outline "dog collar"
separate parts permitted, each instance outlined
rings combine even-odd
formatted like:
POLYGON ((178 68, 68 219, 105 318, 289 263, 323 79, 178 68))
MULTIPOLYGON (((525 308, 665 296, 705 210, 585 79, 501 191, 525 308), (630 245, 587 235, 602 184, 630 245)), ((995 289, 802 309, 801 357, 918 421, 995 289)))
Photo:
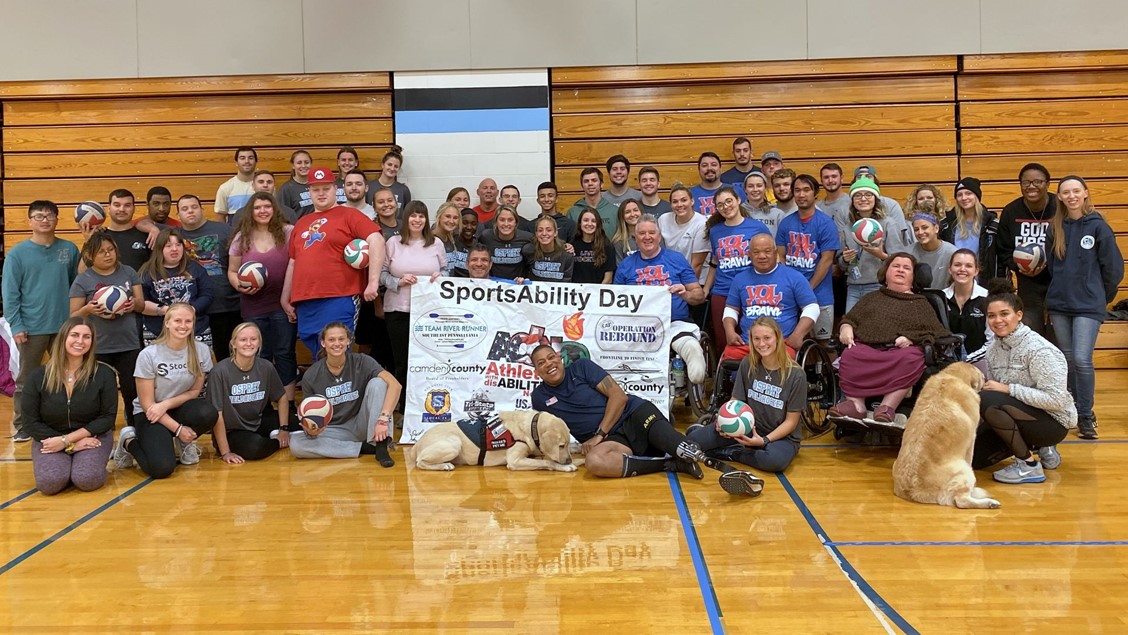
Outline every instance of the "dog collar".
POLYGON ((541 413, 537 411, 532 419, 530 431, 535 450, 539 453, 543 454, 539 445, 540 443, 538 425, 538 420, 541 413))

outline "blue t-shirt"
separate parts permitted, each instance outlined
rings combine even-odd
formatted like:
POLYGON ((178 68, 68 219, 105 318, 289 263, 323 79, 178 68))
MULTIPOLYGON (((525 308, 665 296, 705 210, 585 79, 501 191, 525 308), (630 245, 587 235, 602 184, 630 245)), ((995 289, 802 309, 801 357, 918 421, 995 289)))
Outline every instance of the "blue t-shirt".
MULTIPOLYGON (((713 198, 715 194, 725 184, 723 183, 715 189, 707 189, 701 184, 694 186, 690 189, 693 200, 693 208, 695 212, 708 216, 712 215, 716 211, 714 205, 713 198)), ((741 204, 745 201, 746 195, 741 187, 734 188, 741 204)))
POLYGON ((760 274, 752 267, 736 275, 728 293, 726 304, 740 311, 739 331, 745 343, 749 343, 749 330, 753 321, 762 316, 772 317, 778 324, 785 338, 790 336, 796 327, 803 307, 818 302, 805 277, 793 269, 784 265, 777 265, 770 273, 760 274))
MULTIPOLYGON (((644 259, 641 252, 636 252, 625 258, 615 271, 613 284, 645 286, 672 286, 679 283, 687 286, 698 281, 697 277, 689 263, 682 254, 662 247, 653 259, 644 259)), ((671 321, 690 321, 688 305, 679 295, 671 294, 671 321)))
MULTIPOLYGON (((552 386, 542 381, 532 392, 531 398, 534 410, 548 412, 564 420, 573 436, 582 443, 594 436, 603 417, 608 399, 595 387, 608 376, 607 372, 589 359, 579 359, 572 362, 565 370, 563 381, 557 386, 552 386)), ((615 427, 620 426, 624 420, 645 402, 639 397, 627 394, 627 403, 615 427)))
POLYGON ((751 238, 759 234, 772 234, 765 224, 757 220, 744 218, 740 224, 731 226, 719 223, 710 228, 708 233, 711 246, 711 261, 715 270, 713 285, 710 292, 713 295, 727 296, 731 282, 737 274, 752 267, 748 252, 751 238))
MULTIPOLYGON (((799 213, 790 214, 781 221, 776 236, 776 245, 785 247, 785 264, 800 272, 809 281, 814 273, 824 252, 834 252, 841 248, 840 240, 834 221, 824 213, 816 209, 813 215, 805 221, 801 219, 799 213)), ((832 305, 834 301, 831 276, 829 271, 814 290, 818 303, 822 306, 832 305)))

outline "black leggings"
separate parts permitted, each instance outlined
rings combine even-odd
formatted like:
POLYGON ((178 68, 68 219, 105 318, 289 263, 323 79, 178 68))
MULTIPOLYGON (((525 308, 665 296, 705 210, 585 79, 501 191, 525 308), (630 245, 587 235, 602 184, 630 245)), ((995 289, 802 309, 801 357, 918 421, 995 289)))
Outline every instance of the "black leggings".
POLYGON ((972 467, 977 469, 987 467, 1013 456, 1024 459, 1030 456, 1031 449, 1056 445, 1066 437, 1068 430, 1045 411, 1028 405, 1007 394, 994 391, 982 391, 980 407, 981 422, 977 431, 972 462, 972 467))
MULTIPOLYGON (((410 314, 406 312, 391 311, 385 313, 385 320, 388 336, 391 342, 392 352, 395 363, 395 369, 390 369, 402 386, 406 386, 410 335, 410 314)), ((398 408, 403 408, 407 391, 402 389, 398 408)))
POLYGON ((124 402, 123 407, 123 412, 132 412, 133 403, 137 395, 134 373, 139 350, 132 350, 114 353, 96 353, 96 360, 112 367, 116 372, 121 394, 124 402))
MULTIPOLYGON (((173 441, 173 432, 160 423, 150 423, 144 412, 133 414, 133 424, 138 435, 126 448, 146 474, 155 479, 163 479, 171 475, 177 463, 173 441)), ((173 419, 190 428, 199 436, 212 430, 219 416, 215 408, 205 399, 198 398, 189 401, 179 407, 168 412, 173 419)))
MULTIPOLYGON (((268 405, 262 415, 258 429, 254 431, 242 429, 227 430, 226 434, 230 451, 247 460, 261 460, 269 457, 280 448, 278 440, 270 438, 270 433, 280 428, 277 409, 268 405)), ((296 414, 291 410, 290 417, 290 426, 292 430, 297 424, 296 414)))

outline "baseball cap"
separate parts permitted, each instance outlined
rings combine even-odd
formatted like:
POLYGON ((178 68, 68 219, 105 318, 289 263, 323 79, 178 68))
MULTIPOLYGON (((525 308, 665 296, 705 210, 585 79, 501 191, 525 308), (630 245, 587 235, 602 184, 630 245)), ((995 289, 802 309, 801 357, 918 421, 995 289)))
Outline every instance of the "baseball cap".
POLYGON ((877 179, 877 174, 876 170, 873 165, 863 164, 857 167, 854 172, 854 178, 857 179, 859 175, 865 172, 877 179))
POLYGON ((769 160, 777 160, 783 163, 783 159, 780 153, 774 151, 770 151, 763 154, 761 158, 761 163, 765 162, 769 160))
POLYGON ((332 171, 326 168, 317 167, 310 170, 308 178, 308 185, 321 184, 335 184, 335 177, 332 171))

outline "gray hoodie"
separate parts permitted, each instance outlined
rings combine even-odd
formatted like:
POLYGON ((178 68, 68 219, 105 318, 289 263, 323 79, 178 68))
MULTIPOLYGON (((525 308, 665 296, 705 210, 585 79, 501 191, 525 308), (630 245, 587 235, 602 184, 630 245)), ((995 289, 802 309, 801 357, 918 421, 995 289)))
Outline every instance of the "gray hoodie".
POLYGON ((1068 370, 1065 358, 1061 351, 1021 322, 1015 331, 1005 337, 996 338, 987 351, 988 378, 1010 386, 1009 395, 1030 406, 1044 410, 1067 429, 1076 428, 1078 416, 1073 399, 1067 388, 1067 378, 1068 370))

